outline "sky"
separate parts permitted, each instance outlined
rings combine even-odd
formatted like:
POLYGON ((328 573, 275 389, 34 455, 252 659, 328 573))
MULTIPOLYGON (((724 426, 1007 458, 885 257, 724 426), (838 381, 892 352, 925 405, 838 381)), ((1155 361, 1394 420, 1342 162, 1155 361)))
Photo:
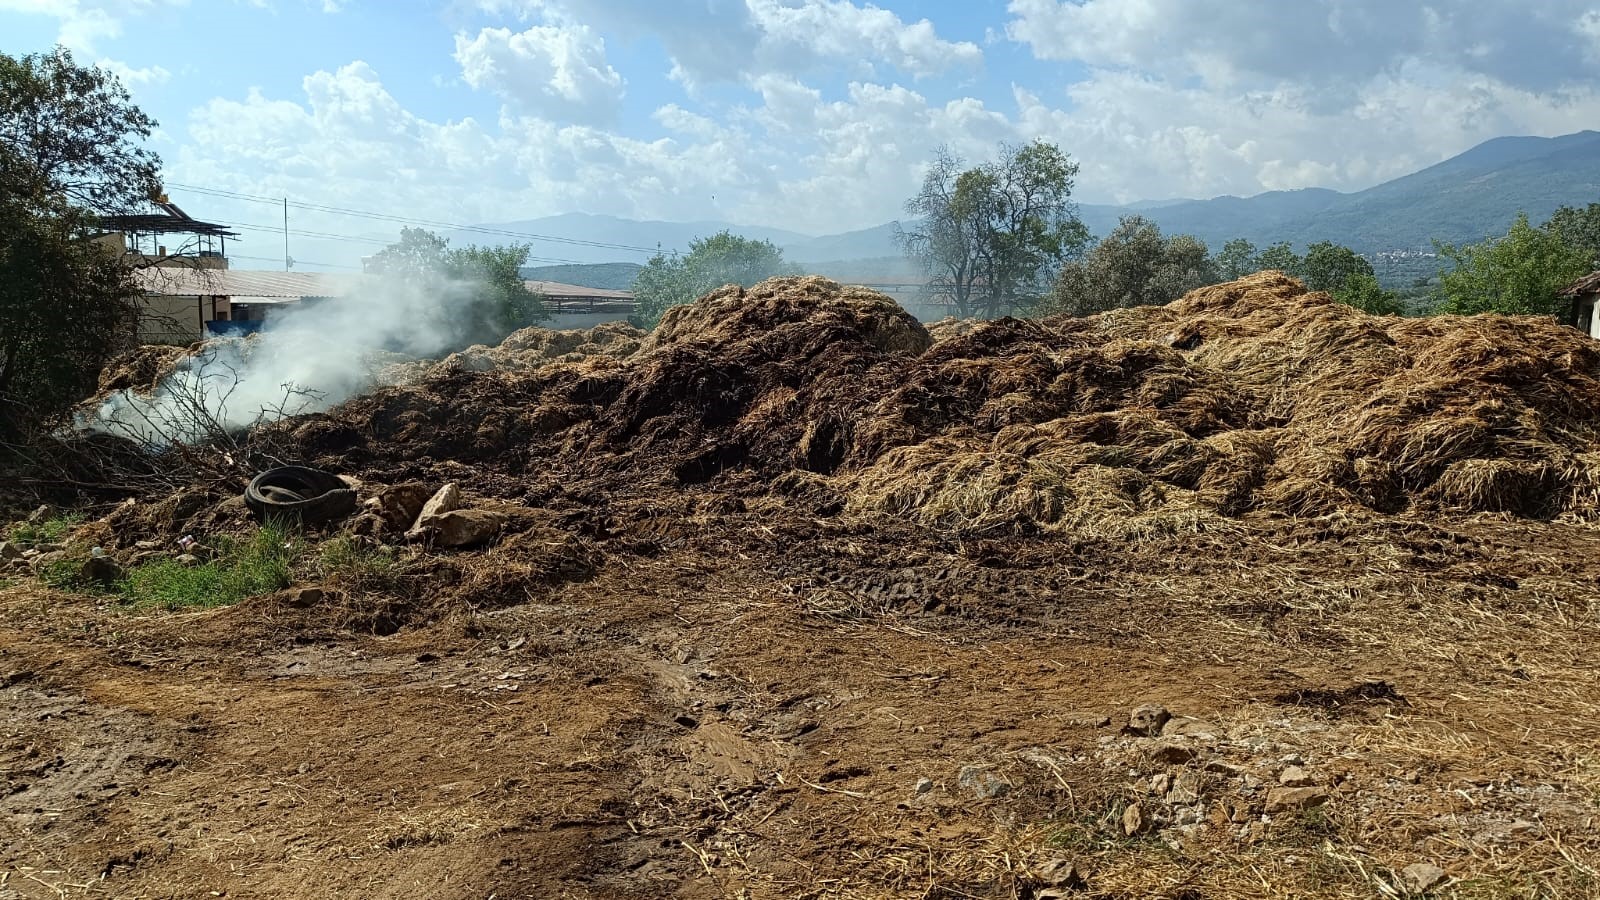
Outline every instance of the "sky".
MULTIPOLYGON (((282 265, 282 209, 258 198, 290 198, 293 251, 302 269, 351 267, 397 231, 395 223, 310 206, 452 223, 505 222, 571 212, 674 221, 723 221, 824 235, 895 220, 941 145, 973 163, 991 158, 1004 142, 1055 141, 1081 164, 1074 195, 1082 203, 1117 203, 1316 187, 1355 191, 1442 160, 1495 136, 1568 134, 1600 123, 1600 9, 1590 0, 992 0, 671 0, 0 0, 0 52, 35 53, 59 44, 121 76, 138 104, 161 123, 150 144, 163 158, 171 197, 196 217, 248 226, 230 252, 239 267, 282 265)), ((562 244, 534 242, 535 258, 561 260, 562 244)))

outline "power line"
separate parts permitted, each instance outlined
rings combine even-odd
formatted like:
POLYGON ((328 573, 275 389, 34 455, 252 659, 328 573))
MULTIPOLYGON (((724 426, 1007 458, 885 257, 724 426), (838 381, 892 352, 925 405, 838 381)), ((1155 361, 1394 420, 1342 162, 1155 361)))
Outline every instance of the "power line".
MULTIPOLYGON (((498 236, 504 236, 571 245, 652 254, 660 253, 661 249, 598 241, 592 241, 533 233, 400 216, 328 205, 290 201, 288 205, 300 209, 342 215, 400 224, 417 225, 498 236)), ((283 199, 220 189, 169 182, 167 187, 213 196, 278 205, 283 199)))
MULTIPOLYGON (((361 267, 342 264, 335 264, 296 259, 295 264, 300 265, 305 265, 361 271, 361 267)), ((267 258, 235 254, 230 254, 229 259, 236 259, 279 263, 283 260, 277 258, 267 258)))
MULTIPOLYGON (((289 234, 322 240, 326 240, 373 244, 388 246, 393 242, 385 239, 299 229, 289 229, 289 234)), ((281 234, 284 230, 279 226, 248 223, 217 219, 214 223, 244 230, 268 232, 274 234, 281 234)), ((529 255, 527 261, 557 264, 576 264, 575 260, 561 258, 539 257, 529 255)))

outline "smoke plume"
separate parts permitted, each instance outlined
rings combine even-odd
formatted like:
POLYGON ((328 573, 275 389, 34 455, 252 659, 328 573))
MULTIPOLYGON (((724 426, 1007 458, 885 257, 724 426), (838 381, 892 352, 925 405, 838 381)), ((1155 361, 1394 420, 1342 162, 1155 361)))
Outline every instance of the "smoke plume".
POLYGON ((78 423, 83 428, 122 436, 153 446, 196 442, 221 430, 230 432, 281 417, 325 410, 372 387, 375 363, 398 354, 413 358, 431 358, 459 348, 484 333, 485 323, 472 300, 474 284, 434 277, 410 279, 372 277, 351 295, 303 302, 270 313, 260 334, 246 338, 212 340, 186 358, 148 395, 126 390, 113 395, 78 423))

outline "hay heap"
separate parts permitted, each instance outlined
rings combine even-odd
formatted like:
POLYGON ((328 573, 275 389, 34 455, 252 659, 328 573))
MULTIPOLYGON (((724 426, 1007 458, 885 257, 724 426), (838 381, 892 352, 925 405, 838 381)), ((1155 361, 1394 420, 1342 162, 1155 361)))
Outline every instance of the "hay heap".
POLYGON ((818 278, 774 279, 750 289, 726 288, 670 312, 636 352, 492 372, 438 366, 419 385, 377 392, 324 416, 290 422, 308 455, 335 454, 347 466, 376 468, 401 460, 472 460, 508 472, 534 465, 574 477, 618 477, 630 484, 718 483, 742 491, 825 477, 860 515, 892 514, 945 530, 1144 532, 1225 525, 1226 517, 1250 514, 1320 515, 1345 510, 1444 512, 1499 511, 1528 517, 1590 517, 1600 503, 1600 344, 1548 320, 1489 316, 1413 320, 1365 315, 1276 272, 1196 291, 1167 307, 1121 310, 1086 319, 999 320, 934 343, 925 329, 885 296, 818 278))

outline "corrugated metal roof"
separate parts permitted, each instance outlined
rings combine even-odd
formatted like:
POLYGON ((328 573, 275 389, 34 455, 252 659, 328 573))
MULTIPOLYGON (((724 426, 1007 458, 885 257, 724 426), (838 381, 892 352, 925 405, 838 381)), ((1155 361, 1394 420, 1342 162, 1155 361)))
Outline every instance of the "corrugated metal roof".
MULTIPOLYGON (((342 296, 353 292, 367 276, 350 274, 172 267, 143 268, 134 274, 145 293, 175 296, 210 295, 255 298, 288 298, 342 296)), ((633 294, 628 291, 600 289, 549 281, 526 281, 528 288, 556 301, 570 300, 632 302, 633 294)))
POLYGON ((1559 296, 1569 298, 1581 297, 1588 294, 1600 292, 1600 270, 1579 279, 1559 292, 1559 296))
POLYGON ((246 296, 260 298, 288 298, 340 296, 353 292, 363 279, 361 275, 301 272, 280 272, 259 270, 208 269, 161 266, 136 270, 136 278, 145 293, 174 296, 206 295, 227 296, 246 296))
POLYGON ((630 301, 634 299, 633 292, 627 291, 594 288, 558 282, 529 280, 524 283, 530 290, 541 293, 552 299, 576 299, 621 300, 630 301))

